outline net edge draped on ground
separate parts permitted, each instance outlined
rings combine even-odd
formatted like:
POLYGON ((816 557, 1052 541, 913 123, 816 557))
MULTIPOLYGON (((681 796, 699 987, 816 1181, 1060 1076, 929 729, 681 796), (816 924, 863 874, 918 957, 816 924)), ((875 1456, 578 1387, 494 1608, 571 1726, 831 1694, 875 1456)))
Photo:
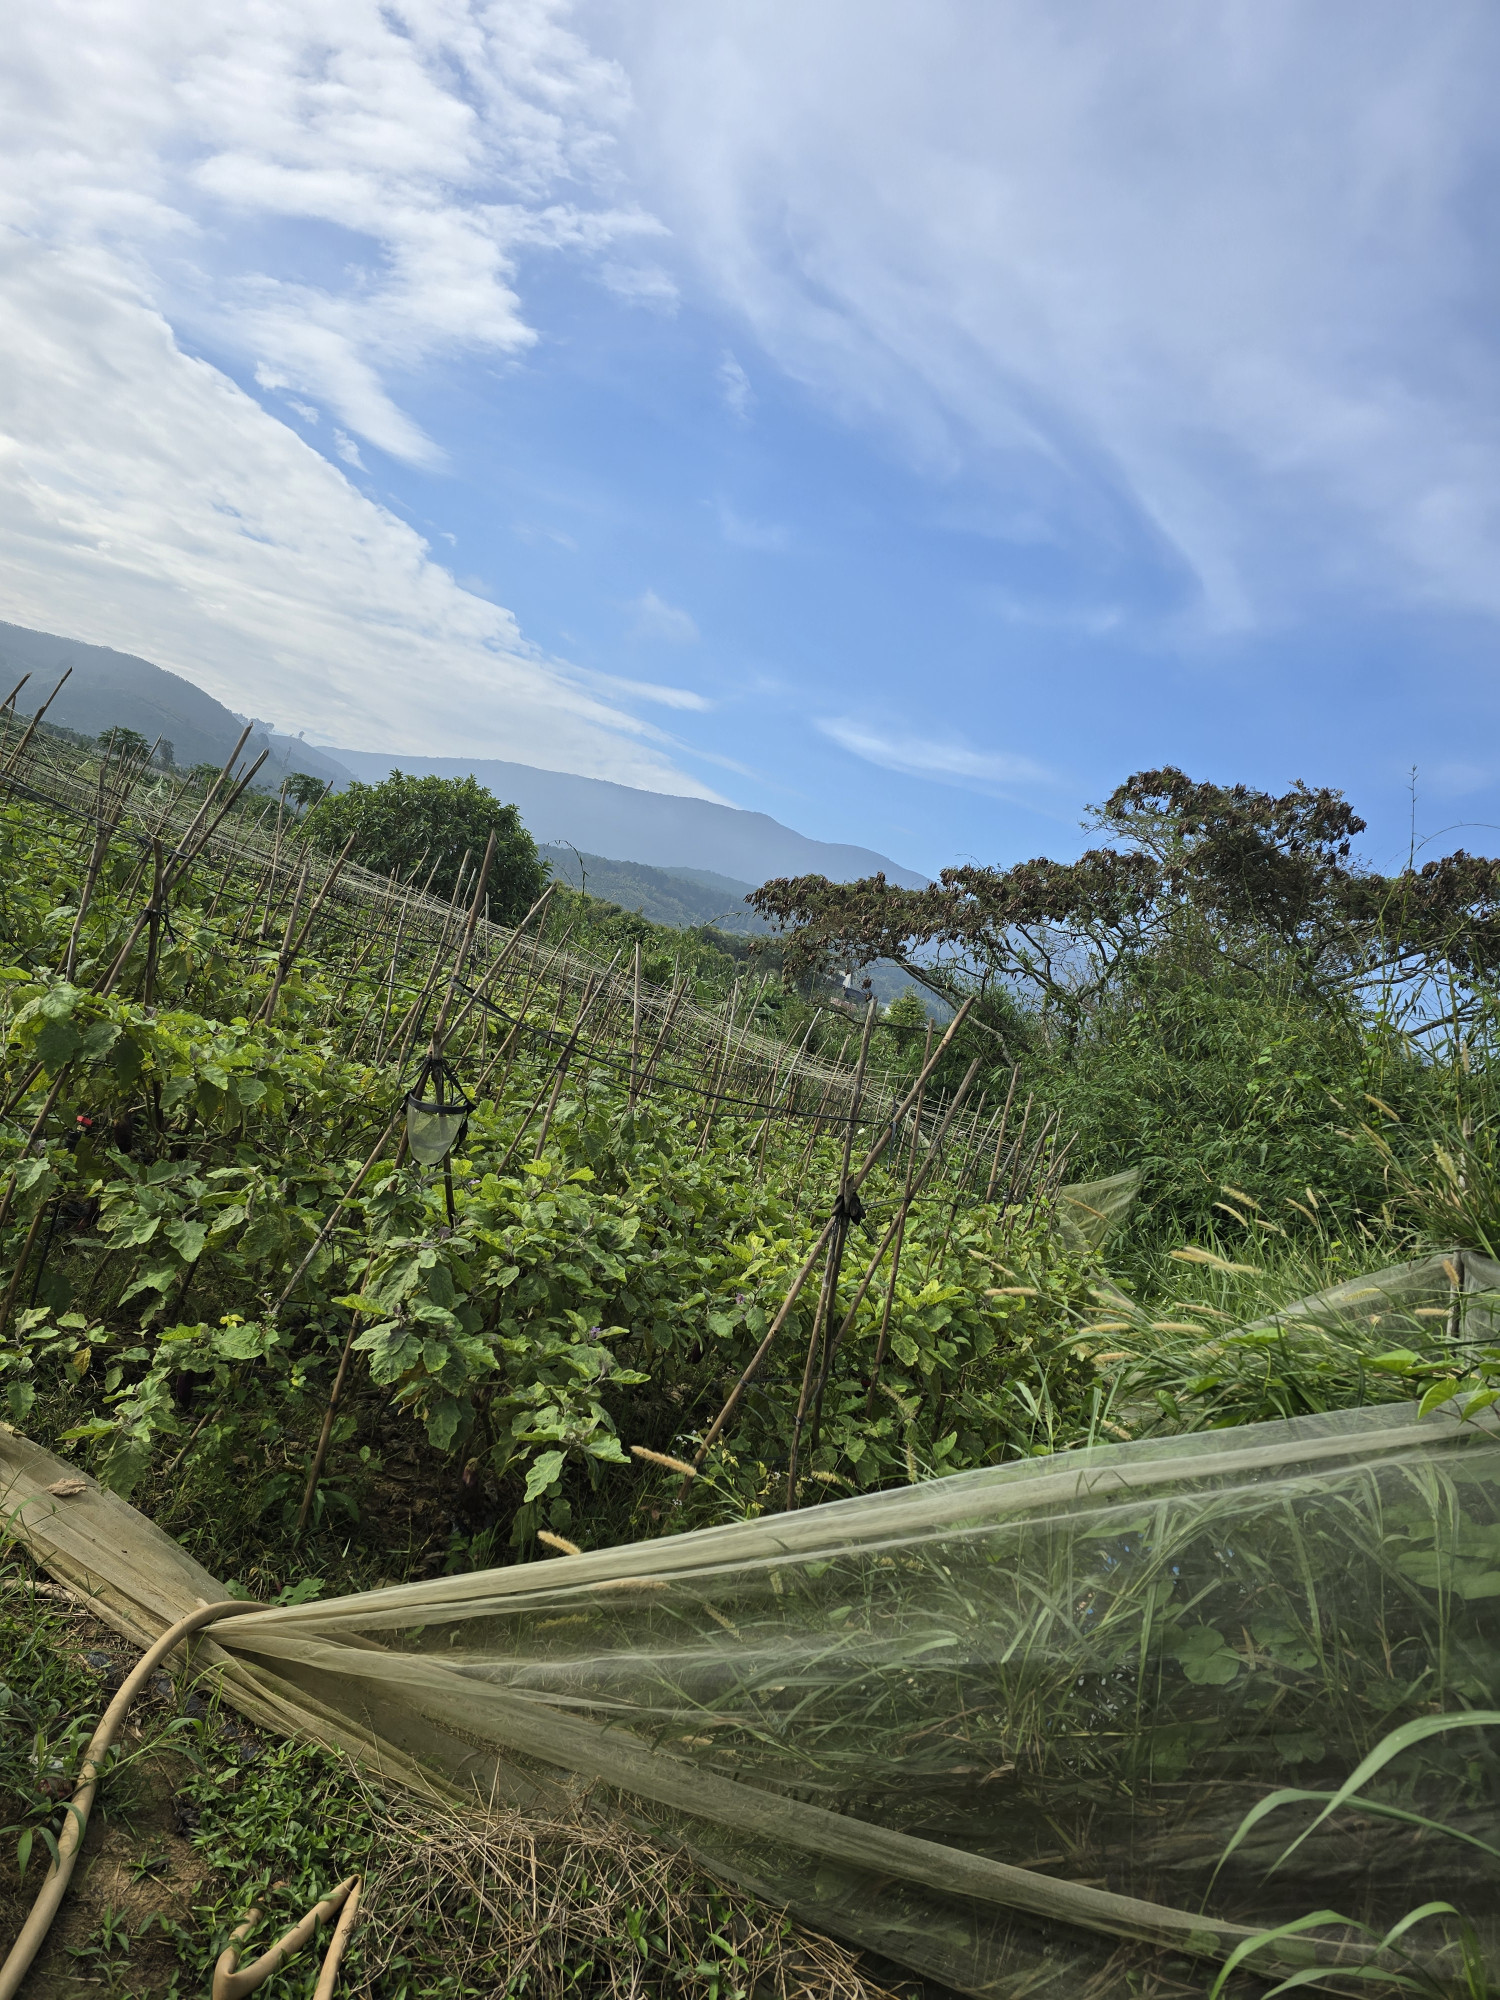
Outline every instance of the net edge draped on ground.
MULTIPOLYGON (((1491 1497, 1500 1486, 1493 1413, 1461 1426, 1449 1410, 1418 1419, 1414 1404, 1385 1404, 1354 1411, 1093 1447, 638 1544, 247 1615, 196 1646, 194 1670, 217 1675, 226 1700, 264 1726, 336 1746, 391 1781, 470 1809, 497 1795, 515 1803, 555 1803, 598 1784, 652 1832, 670 1834, 716 1869, 787 1903, 800 1916, 976 1994, 1017 1993, 1005 1966, 1026 1970, 1026 1992, 1064 1991, 1071 1940, 1137 1944, 1199 1962, 1222 1958, 1257 1928, 1009 1863, 970 1849, 814 1802, 821 1783, 811 1765, 794 1784, 749 1768, 726 1776, 713 1735, 672 1739, 658 1709, 609 1708, 608 1674, 634 1671, 641 1637, 675 1605, 699 1612, 723 1579, 759 1578, 771 1592, 840 1567, 915 1567, 999 1529, 1049 1534, 1061 1520, 1105 1522, 1161 1496, 1251 1492, 1269 1480, 1316 1507, 1319 1479, 1394 1465, 1448 1477, 1460 1459, 1491 1497), (578 1626, 592 1649, 579 1659, 531 1636, 531 1667, 492 1637, 578 1626), (1003 1915, 1003 1950, 974 1910, 1003 1915), (627 1635, 616 1653, 593 1634, 607 1625, 627 1635)), ((215 1578, 136 1510, 92 1481, 70 1498, 47 1491, 78 1469, 17 1434, 0 1432, 0 1516, 31 1555, 125 1636, 142 1646, 183 1613, 225 1594, 215 1578)), ((1436 1254, 1283 1309, 1287 1319, 1364 1308, 1378 1291, 1396 1312, 1452 1288, 1453 1261, 1436 1254)), ((697 1623, 730 1662, 747 1648, 734 1598, 722 1596, 697 1623)), ((1500 1273, 1472 1256, 1460 1279, 1471 1292, 1489 1291, 1500 1273)), ((798 1643, 837 1639, 835 1607, 826 1631, 786 1627, 798 1643)), ((699 1639, 692 1670, 717 1667, 699 1639)), ((1357 1953, 1347 1939, 1328 1948, 1347 1965, 1357 1953)), ((863 1662, 890 1665, 869 1640, 863 1662)), ((815 1592, 806 1618, 825 1616, 815 1592)))

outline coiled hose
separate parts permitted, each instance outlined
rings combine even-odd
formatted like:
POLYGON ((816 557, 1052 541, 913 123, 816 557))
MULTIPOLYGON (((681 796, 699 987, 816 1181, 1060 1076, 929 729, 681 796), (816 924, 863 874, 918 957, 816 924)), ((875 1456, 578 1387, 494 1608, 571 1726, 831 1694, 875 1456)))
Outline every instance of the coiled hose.
MULTIPOLYGON (((57 1853, 26 1922, 0 1970, 0 2000, 14 2000, 60 1906, 79 1855, 107 1754, 132 1702, 152 1671, 183 1639, 217 1621, 264 1608, 253 1602, 231 1600, 202 1606, 168 1628, 140 1659, 107 1707, 90 1740, 57 1844, 57 1853)), ((359 1901, 359 1877, 351 1877, 320 1903, 260 1959, 237 1972, 237 1944, 260 1914, 253 1909, 234 1933, 214 1972, 213 2000, 242 2000, 310 1937, 317 1923, 343 1908, 318 1985, 316 2000, 328 2000, 359 1901)))

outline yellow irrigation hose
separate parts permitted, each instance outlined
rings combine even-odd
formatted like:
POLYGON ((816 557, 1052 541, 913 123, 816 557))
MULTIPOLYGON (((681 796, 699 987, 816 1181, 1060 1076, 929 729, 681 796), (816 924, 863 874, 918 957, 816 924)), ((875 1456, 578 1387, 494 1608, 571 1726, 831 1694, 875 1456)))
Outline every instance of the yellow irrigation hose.
POLYGON ((339 1885, 266 1952, 245 1969, 238 1969, 238 1946, 261 1914, 253 1908, 232 1934, 214 1969, 211 2000, 244 2000, 310 1939, 317 1925, 343 1908, 315 1991, 315 2000, 331 2000, 338 1967, 358 1905, 361 1879, 355 1875, 339 1885))
MULTIPOLYGON (((90 1741, 57 1844, 57 1853, 26 1922, 0 1970, 0 2000, 15 2000, 23 1981, 50 1928, 76 1864, 108 1750, 135 1697, 152 1671, 185 1637, 218 1620, 263 1609, 254 1602, 231 1600, 202 1606, 168 1628, 139 1661, 107 1707, 90 1741)), ((317 1989, 316 2000, 330 2000, 338 1966, 359 1899, 358 1877, 342 1884, 255 1964, 236 1975, 234 1941, 221 1957, 214 1981, 214 2000, 235 2000, 254 1989, 311 1935, 318 1921, 344 1906, 317 1989)), ((253 1912, 233 1935, 238 1941, 259 1913, 253 1912)))

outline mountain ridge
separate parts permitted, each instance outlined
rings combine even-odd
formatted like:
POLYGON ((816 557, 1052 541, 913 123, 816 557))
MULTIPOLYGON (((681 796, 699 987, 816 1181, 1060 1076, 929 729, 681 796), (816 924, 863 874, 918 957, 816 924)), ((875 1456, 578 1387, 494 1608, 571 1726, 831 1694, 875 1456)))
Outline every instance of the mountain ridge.
MULTIPOLYGON (((417 775, 473 775, 506 803, 514 803, 539 845, 570 845, 616 865, 697 874, 701 890, 730 899, 773 876, 818 873, 840 881, 882 872, 898 886, 924 887, 927 878, 866 847, 805 836, 764 813, 495 759, 431 758, 399 752, 362 752, 315 745, 254 718, 249 755, 270 751, 261 779, 275 784, 297 771, 341 786, 354 778, 377 782, 396 767, 417 775)), ((73 671, 48 711, 48 720, 91 737, 116 724, 136 730, 149 741, 168 740, 178 767, 224 762, 247 721, 184 676, 117 649, 0 621, 0 684, 7 689, 25 673, 32 677, 18 705, 24 711, 46 699, 66 667, 73 671)))
POLYGON ((517 805, 533 837, 546 846, 566 841, 602 857, 625 848, 631 861, 661 870, 693 864, 705 872, 758 883, 775 876, 820 873, 834 880, 851 880, 881 872, 900 887, 924 887, 929 879, 868 848, 852 844, 822 841, 797 832, 766 814, 674 794, 648 792, 607 781, 493 759, 406 756, 354 751, 330 745, 324 752, 365 782, 379 782, 395 767, 414 775, 473 776, 495 794, 517 805))

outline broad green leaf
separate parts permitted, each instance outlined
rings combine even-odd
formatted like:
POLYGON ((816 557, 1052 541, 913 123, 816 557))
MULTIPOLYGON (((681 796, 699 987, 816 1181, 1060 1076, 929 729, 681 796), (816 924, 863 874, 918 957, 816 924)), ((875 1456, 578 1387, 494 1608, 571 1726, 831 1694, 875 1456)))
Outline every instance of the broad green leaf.
POLYGON ((185 1262, 190 1264, 196 1262, 202 1251, 209 1227, 202 1221, 177 1219, 168 1223, 163 1233, 185 1262))
POLYGON ((1418 1413, 1419 1417, 1424 1417, 1451 1400, 1461 1387, 1458 1378, 1445 1377, 1432 1382, 1421 1398, 1418 1413))
POLYGON ((523 1500, 529 1503, 539 1498, 557 1482, 563 1469, 565 1454, 557 1449, 541 1453, 529 1469, 523 1500))
POLYGON ((84 1045, 83 1038, 67 1018, 49 1018, 45 1022, 34 1046, 34 1056, 53 1075, 77 1056, 84 1045))

